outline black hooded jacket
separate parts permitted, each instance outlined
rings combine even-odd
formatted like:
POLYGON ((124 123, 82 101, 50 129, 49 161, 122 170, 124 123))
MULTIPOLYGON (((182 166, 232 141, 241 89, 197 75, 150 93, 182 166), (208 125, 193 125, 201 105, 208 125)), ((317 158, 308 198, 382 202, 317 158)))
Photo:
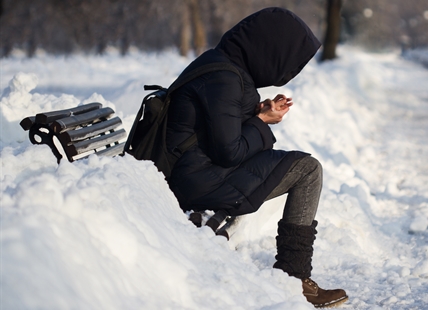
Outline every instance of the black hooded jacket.
POLYGON ((200 134, 198 145, 185 152, 177 162, 168 181, 170 187, 176 196, 183 210, 225 210, 231 215, 239 215, 255 212, 270 193, 279 183, 294 161, 308 154, 296 151, 272 150, 275 139, 268 125, 255 115, 255 109, 260 100, 257 88, 284 85, 297 75, 315 54, 320 44, 305 23, 290 11, 279 8, 267 8, 249 16, 225 33, 217 47, 207 51, 190 64, 183 72, 183 74, 197 67, 214 62, 227 62, 235 65, 241 74, 243 89, 240 76, 230 71, 218 71, 205 74, 191 81, 173 93, 168 117, 167 146, 171 150, 196 132, 200 134))

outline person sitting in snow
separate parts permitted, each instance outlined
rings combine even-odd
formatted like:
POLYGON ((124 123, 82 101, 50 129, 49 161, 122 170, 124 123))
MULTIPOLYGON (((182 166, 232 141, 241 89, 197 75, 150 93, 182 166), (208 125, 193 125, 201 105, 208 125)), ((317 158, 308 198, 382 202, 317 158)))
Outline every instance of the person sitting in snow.
POLYGON ((234 65, 239 71, 241 76, 229 70, 209 72, 187 83, 172 94, 168 116, 167 147, 172 152, 176 146, 195 133, 203 132, 196 145, 185 152, 176 163, 167 181, 184 211, 197 211, 212 210, 223 216, 239 216, 257 211, 264 201, 288 193, 282 218, 278 224, 276 263, 272 266, 302 280, 303 294, 315 307, 337 306, 348 299, 345 290, 323 290, 311 278, 313 247, 317 223, 314 219, 318 206, 322 184, 322 168, 320 163, 309 154, 298 151, 273 150, 275 139, 269 125, 279 123, 292 105, 292 99, 282 95, 261 102, 257 88, 285 85, 298 74, 315 54, 321 45, 306 24, 292 12, 281 8, 267 8, 250 15, 224 34, 218 46, 205 52, 191 63, 182 74, 209 63, 226 62, 234 65))

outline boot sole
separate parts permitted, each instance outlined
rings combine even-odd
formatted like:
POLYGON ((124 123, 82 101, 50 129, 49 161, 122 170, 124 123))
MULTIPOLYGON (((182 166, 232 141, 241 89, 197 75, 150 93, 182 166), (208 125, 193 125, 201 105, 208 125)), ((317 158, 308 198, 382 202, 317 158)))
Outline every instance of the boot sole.
POLYGON ((344 303, 349 299, 347 295, 340 299, 333 301, 332 301, 328 303, 318 305, 314 305, 315 308, 333 308, 338 307, 344 303))

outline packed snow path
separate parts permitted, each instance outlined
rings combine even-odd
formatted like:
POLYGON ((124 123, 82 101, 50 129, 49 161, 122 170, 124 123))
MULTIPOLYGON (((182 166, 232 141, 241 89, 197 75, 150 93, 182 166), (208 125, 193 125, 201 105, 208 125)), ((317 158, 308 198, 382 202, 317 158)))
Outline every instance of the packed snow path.
MULTIPOLYGON (((67 57, 42 55, 27 60, 16 52, 13 57, 1 60, 1 211, 1 276, 0 309, 311 309, 302 296, 299 282, 270 267, 274 264, 276 224, 281 215, 285 197, 268 202, 259 211, 244 218, 238 231, 228 243, 205 228, 197 229, 188 222, 162 177, 150 162, 139 162, 128 156, 116 158, 99 158, 95 156, 71 164, 65 161, 58 166, 48 147, 31 145, 18 123, 22 118, 38 112, 72 107, 80 103, 98 101, 115 109, 128 131, 143 96, 143 84, 169 85, 191 59, 181 58, 174 52, 155 54, 134 53, 122 58, 115 51, 103 56, 76 55, 67 57)), ((339 60, 321 64, 312 61, 287 87, 260 89, 263 98, 282 93, 293 97, 295 104, 282 123, 272 127, 277 139, 276 148, 304 150, 311 153, 324 165, 324 185, 317 219, 319 223, 313 263, 313 279, 326 288, 343 287, 351 297, 342 309, 428 309, 428 70, 416 63, 404 60, 397 54, 370 54, 347 47, 341 47, 339 60)))

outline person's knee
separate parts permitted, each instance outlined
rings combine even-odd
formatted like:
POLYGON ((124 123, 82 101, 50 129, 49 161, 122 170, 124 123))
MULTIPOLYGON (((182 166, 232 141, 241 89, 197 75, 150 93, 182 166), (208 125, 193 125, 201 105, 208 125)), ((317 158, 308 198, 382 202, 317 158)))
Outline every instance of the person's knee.
POLYGON ((323 169, 321 163, 315 158, 311 156, 307 156, 303 158, 300 163, 301 165, 305 166, 305 170, 314 174, 318 174, 321 178, 323 169))
POLYGON ((318 170, 321 170, 322 172, 323 167, 322 169, 322 164, 315 158, 311 156, 308 156, 311 161, 313 166, 318 170))

